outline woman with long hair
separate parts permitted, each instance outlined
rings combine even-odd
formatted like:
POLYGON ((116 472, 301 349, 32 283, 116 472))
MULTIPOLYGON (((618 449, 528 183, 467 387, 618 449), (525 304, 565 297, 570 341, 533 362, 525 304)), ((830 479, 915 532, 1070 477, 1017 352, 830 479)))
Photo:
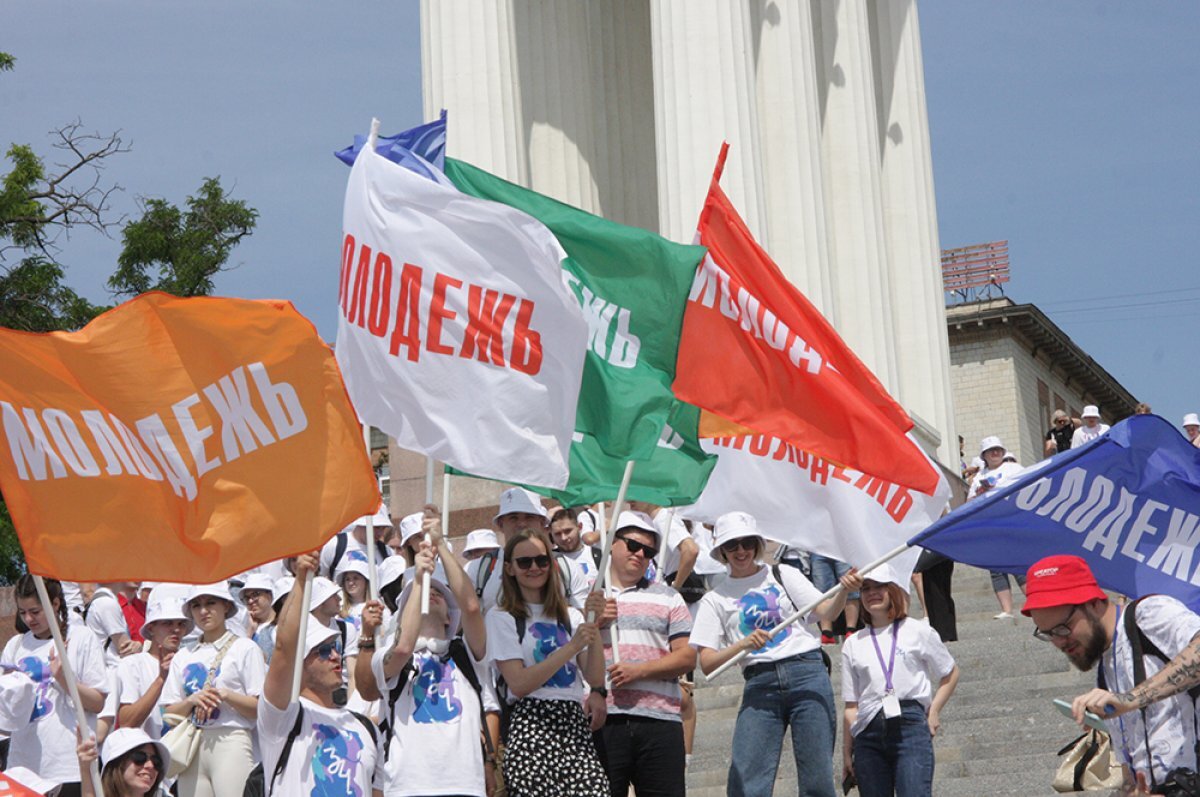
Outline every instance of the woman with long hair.
POLYGON ((76 678, 80 702, 87 715, 91 733, 95 733, 95 716, 104 706, 109 678, 98 639, 84 624, 69 624, 66 605, 60 583, 52 578, 43 580, 55 615, 47 616, 39 599, 33 575, 23 575, 18 579, 14 589, 18 612, 18 628, 24 625, 24 632, 10 639, 0 654, 0 665, 14 668, 27 674, 36 684, 35 701, 29 725, 12 733, 7 766, 26 768, 49 780, 64 783, 61 795, 71 797, 80 794, 79 771, 74 761, 77 728, 76 711, 68 690, 64 670, 56 652, 50 623, 57 623, 66 644, 70 666, 76 678))
MULTIPOLYGON (((165 744, 152 739, 139 728, 122 728, 111 733, 103 743, 101 759, 103 763, 100 775, 102 792, 101 797, 152 797, 160 794, 159 788, 171 759, 165 744)), ((90 762, 97 759, 96 742, 90 739, 77 745, 77 753, 82 783, 82 797, 96 797, 89 775, 90 762)))
MULTIPOLYGON (((785 731, 790 729, 800 794, 815 797, 834 797, 832 758, 836 728, 836 716, 831 682, 820 650, 821 642, 806 623, 792 623, 772 639, 770 632, 796 610, 819 601, 822 595, 798 569, 787 564, 773 568, 761 563, 765 543, 752 516, 742 511, 722 515, 716 523, 713 554, 728 567, 729 576, 701 599, 689 643, 698 650, 702 669, 707 675, 742 651, 749 653, 741 662, 745 685, 734 731, 727 793, 733 797, 771 795, 785 731)), ((809 624, 836 617, 843 609, 847 593, 823 601, 804 621, 809 624)), ((853 568, 839 580, 846 590, 857 590, 862 582, 853 568)))
POLYGON ((932 738, 940 728, 940 712, 955 689, 960 672, 939 635, 926 623, 907 618, 908 597, 894 569, 886 563, 875 568, 864 577, 860 600, 868 624, 846 641, 843 647, 842 687, 845 704, 843 763, 845 776, 856 779, 861 797, 928 797, 932 792, 934 761, 932 738), (935 691, 929 677, 931 673, 940 680, 935 691))
POLYGON ((254 642, 229 631, 226 624, 237 608, 226 583, 192 587, 185 607, 201 636, 193 649, 182 649, 174 656, 161 699, 167 706, 165 713, 195 723, 201 730, 200 750, 178 778, 179 797, 222 797, 242 792, 246 779, 255 765, 253 742, 258 696, 262 693, 266 670, 263 654, 254 642))
MULTIPOLYGON (((526 529, 510 536, 504 550, 501 594, 496 608, 486 615, 488 650, 507 685, 510 699, 514 699, 502 768, 508 794, 517 797, 609 797, 608 778, 594 746, 592 732, 603 726, 607 711, 604 684, 604 651, 597 625, 585 622, 581 612, 569 607, 560 582, 560 572, 548 537, 542 529, 526 529), (584 679, 591 688, 585 700, 584 679)), ((604 600, 599 593, 591 594, 587 608, 595 617, 604 614, 604 600)))

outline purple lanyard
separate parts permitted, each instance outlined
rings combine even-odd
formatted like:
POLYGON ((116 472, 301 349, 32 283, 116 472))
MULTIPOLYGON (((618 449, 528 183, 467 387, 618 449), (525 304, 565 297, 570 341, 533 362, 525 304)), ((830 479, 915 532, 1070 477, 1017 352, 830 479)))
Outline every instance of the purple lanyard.
POLYGON ((891 643, 891 648, 889 662, 885 667, 882 652, 878 642, 874 626, 868 625, 870 634, 880 665, 885 677, 885 682, 886 694, 894 693, 892 678, 894 667, 897 644, 898 630, 900 622, 898 620, 893 623, 893 637, 891 643))

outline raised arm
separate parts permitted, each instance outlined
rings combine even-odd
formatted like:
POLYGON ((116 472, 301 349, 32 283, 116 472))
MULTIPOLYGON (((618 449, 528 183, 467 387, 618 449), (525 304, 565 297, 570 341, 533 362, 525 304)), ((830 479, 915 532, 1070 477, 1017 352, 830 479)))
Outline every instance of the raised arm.
POLYGON ((300 620, 304 610, 303 599, 304 586, 309 574, 316 572, 319 563, 318 552, 311 552, 297 558, 295 567, 296 577, 293 587, 286 599, 277 620, 273 654, 264 685, 264 696, 276 709, 285 710, 291 701, 291 693, 297 654, 300 620))

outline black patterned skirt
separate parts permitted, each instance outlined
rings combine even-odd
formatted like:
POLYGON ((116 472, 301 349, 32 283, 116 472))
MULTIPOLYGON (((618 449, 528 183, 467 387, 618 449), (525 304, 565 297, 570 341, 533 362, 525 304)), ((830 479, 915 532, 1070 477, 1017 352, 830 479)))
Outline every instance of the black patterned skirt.
POLYGON ((589 725, 580 702, 575 701, 523 698, 513 705, 508 735, 502 763, 503 775, 509 797, 609 797, 609 782, 594 745, 589 725))

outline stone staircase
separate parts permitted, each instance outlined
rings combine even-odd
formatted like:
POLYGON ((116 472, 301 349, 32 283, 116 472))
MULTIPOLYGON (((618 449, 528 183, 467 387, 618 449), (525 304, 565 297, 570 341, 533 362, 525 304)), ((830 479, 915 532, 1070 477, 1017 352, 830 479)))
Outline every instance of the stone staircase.
MULTIPOLYGON (((960 797, 1053 795, 1051 783, 1058 764, 1057 751, 1081 732, 1050 704, 1055 697, 1069 700, 1092 686, 1094 674, 1077 672, 1055 647, 1032 638, 1032 621, 1020 616, 1014 621, 992 619, 999 610, 987 572, 959 564, 954 568, 953 593, 957 607, 959 641, 947 645, 962 671, 958 688, 942 713, 942 727, 934 742, 936 762, 933 794, 943 797, 960 797)), ((698 723, 687 780, 689 797, 717 797, 724 794, 734 725, 743 683, 738 672, 728 672, 713 682, 699 681, 696 692, 698 723)), ((798 792, 790 738, 785 738, 774 792, 781 797, 798 792)), ((841 785, 841 701, 839 648, 825 647, 834 662, 833 686, 839 709, 833 772, 841 785)), ((923 616, 914 594, 912 615, 923 616)), ((1018 608, 1024 600, 1019 591, 1013 597, 1018 608)), ((1083 792, 1092 796, 1108 797, 1103 792, 1083 792)))

